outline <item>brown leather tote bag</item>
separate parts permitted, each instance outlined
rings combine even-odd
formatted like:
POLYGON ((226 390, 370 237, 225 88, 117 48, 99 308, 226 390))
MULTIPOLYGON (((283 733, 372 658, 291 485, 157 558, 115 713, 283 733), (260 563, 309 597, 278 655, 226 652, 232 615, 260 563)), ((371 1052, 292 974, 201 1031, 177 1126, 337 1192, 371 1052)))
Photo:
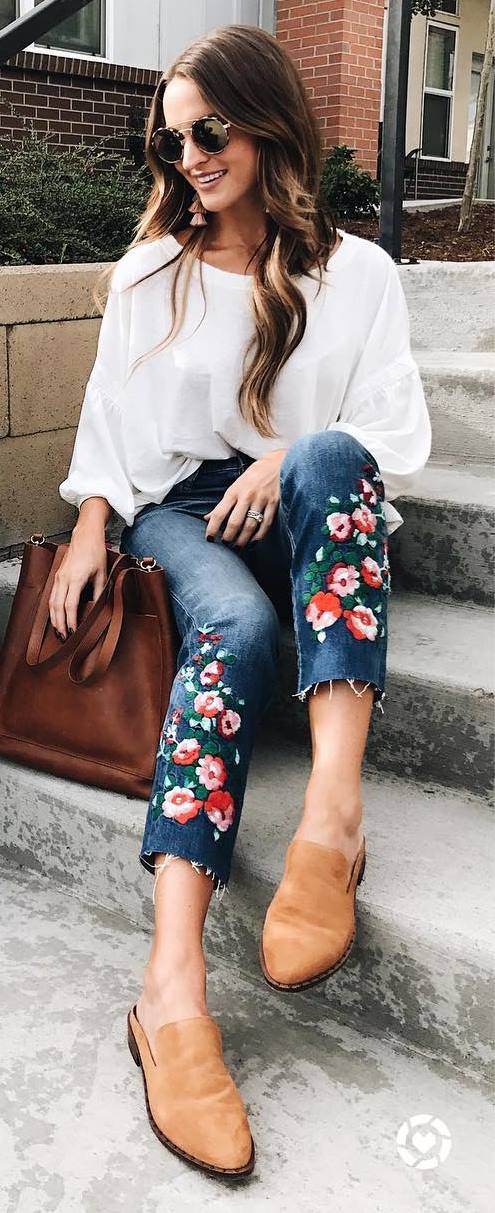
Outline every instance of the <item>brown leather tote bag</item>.
POLYGON ((25 545, 19 580, 0 657, 0 754, 24 764, 85 783, 147 799, 150 793, 160 732, 175 674, 179 639, 171 607, 164 570, 152 557, 138 558, 107 549, 107 581, 98 599, 92 602, 88 585, 80 597, 77 631, 65 641, 59 641, 51 624, 48 605, 55 574, 69 546, 55 544, 35 535, 25 545))

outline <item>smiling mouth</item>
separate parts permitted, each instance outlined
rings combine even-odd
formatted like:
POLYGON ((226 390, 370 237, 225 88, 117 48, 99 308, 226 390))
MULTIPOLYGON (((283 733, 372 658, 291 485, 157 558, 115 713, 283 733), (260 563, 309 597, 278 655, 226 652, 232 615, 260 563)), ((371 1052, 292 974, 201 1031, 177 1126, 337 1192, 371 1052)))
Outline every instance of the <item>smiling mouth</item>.
POLYGON ((223 170, 219 173, 217 173, 209 179, 203 180, 199 177, 195 177, 195 186, 198 187, 211 185, 216 183, 223 179, 227 172, 227 170, 223 170))

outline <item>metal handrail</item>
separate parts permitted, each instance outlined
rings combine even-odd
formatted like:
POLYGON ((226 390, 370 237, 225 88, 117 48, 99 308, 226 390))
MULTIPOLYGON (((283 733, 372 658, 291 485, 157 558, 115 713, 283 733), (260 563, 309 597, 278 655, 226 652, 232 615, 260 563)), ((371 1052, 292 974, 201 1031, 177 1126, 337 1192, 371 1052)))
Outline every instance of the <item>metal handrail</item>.
POLYGON ((0 62, 5 63, 32 43, 42 37, 62 21, 76 13, 87 5, 92 0, 42 0, 44 1, 0 30, 0 62))

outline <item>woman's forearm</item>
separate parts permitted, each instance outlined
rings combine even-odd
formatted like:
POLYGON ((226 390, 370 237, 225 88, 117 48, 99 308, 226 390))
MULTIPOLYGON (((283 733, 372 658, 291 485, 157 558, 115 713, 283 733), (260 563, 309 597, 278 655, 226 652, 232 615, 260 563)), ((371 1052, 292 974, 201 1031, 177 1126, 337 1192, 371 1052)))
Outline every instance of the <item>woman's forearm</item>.
POLYGON ((111 513, 111 508, 108 502, 105 498, 96 496, 88 498, 82 502, 79 511, 79 517, 75 527, 79 530, 86 529, 96 532, 100 531, 105 533, 105 529, 111 513))

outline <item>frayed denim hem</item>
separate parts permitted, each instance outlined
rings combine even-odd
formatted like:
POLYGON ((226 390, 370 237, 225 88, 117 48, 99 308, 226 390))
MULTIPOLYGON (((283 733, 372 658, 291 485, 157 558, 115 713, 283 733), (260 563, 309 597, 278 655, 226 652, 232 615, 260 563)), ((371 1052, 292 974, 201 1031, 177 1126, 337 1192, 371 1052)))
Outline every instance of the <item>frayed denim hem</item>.
POLYGON ((174 859, 183 859, 190 864, 193 869, 199 873, 204 869, 205 875, 212 878, 215 895, 215 899, 221 901, 227 889, 227 882, 222 881, 218 874, 213 869, 202 862, 193 860, 186 856, 166 852, 164 861, 157 865, 148 861, 146 856, 155 854, 155 851, 151 852, 142 852, 139 856, 140 861, 144 868, 151 873, 155 877, 153 887, 152 900, 155 905, 155 895, 157 882, 160 874, 174 859))
MULTIPOLYGON (((340 681, 346 681, 358 698, 362 696, 369 687, 372 687, 374 696, 373 706, 379 710, 383 716, 384 712, 383 701, 386 692, 371 681, 366 682, 364 686, 358 690, 354 684, 362 679, 348 678, 338 680, 340 681)), ((297 698, 302 702, 304 702, 309 691, 312 689, 314 695, 318 689, 318 687, 328 681, 329 689, 329 698, 332 698, 333 687, 333 683, 337 679, 330 679, 315 683, 292 695, 293 698, 297 698)))

